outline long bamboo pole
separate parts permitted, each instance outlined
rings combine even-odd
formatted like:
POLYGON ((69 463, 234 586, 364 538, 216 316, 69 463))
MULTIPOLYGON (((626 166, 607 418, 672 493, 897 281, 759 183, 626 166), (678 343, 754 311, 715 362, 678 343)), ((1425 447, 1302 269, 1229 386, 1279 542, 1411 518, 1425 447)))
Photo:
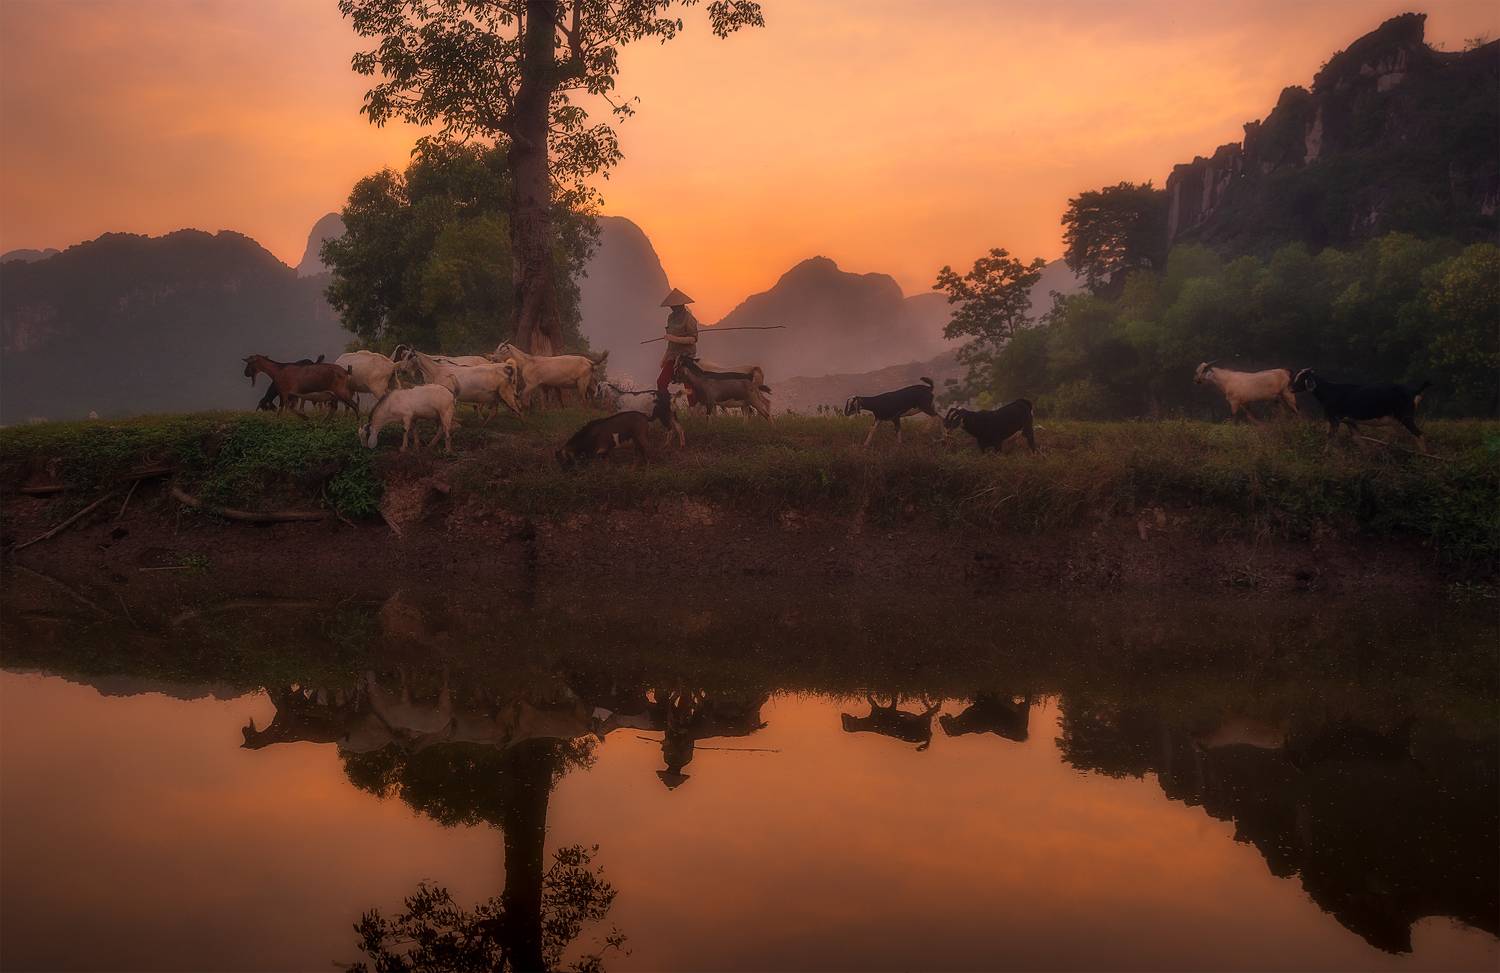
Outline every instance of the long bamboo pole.
MULTIPOLYGON (((698 333, 700 336, 717 332, 748 330, 769 330, 784 329, 785 326, 740 326, 718 327, 708 327, 700 329, 698 333)), ((664 336, 641 341, 640 344, 652 343, 666 340, 664 336)))

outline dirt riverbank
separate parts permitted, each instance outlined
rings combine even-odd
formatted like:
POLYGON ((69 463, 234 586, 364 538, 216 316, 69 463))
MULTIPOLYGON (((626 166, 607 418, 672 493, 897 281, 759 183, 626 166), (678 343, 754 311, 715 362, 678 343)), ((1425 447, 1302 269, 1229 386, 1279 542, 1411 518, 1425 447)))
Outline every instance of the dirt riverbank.
MULTIPOLYGON (((1445 566, 1432 551, 1411 540, 1323 537, 1302 541, 1218 536, 1189 510, 1147 507, 1132 517, 1110 517, 1085 526, 1027 535, 996 530, 953 530, 914 520, 892 526, 790 508, 768 518, 679 499, 640 509, 577 513, 551 520, 487 511, 433 492, 398 533, 382 523, 353 524, 338 520, 258 526, 231 523, 178 507, 159 485, 142 489, 125 517, 116 521, 114 504, 52 538, 11 555, 12 562, 74 585, 112 587, 132 593, 210 591, 232 577, 238 587, 284 597, 378 596, 415 584, 478 592, 594 579, 608 591, 627 590, 634 581, 686 579, 746 587, 766 578, 813 584, 860 581, 1001 591, 1138 591, 1154 596, 1179 591, 1438 594, 1467 575, 1445 566)), ((13 496, 4 502, 4 540, 40 536, 56 519, 45 500, 13 496)))

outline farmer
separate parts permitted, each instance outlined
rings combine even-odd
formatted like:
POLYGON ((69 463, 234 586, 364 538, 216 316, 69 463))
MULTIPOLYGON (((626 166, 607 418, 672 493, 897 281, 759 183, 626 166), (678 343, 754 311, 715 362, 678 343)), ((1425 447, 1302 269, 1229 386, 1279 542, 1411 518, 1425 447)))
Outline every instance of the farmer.
POLYGON ((657 390, 665 395, 672 380, 678 359, 682 357, 695 357, 699 323, 687 306, 694 301, 681 291, 673 287, 660 306, 671 308, 665 330, 666 346, 662 360, 662 370, 658 378, 657 390))

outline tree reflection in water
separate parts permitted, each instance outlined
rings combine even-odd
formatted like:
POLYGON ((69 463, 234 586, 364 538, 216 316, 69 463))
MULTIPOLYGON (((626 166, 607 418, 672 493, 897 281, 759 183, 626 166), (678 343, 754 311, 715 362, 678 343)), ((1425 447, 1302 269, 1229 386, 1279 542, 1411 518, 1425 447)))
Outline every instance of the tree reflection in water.
MULTIPOLYGON (((487 824, 500 828, 504 836, 505 884, 502 893, 468 911, 457 905, 445 888, 424 885, 406 899, 402 913, 388 918, 376 908, 366 912, 356 927, 360 947, 374 962, 376 970, 538 970, 559 968, 565 952, 586 927, 605 919, 616 893, 593 861, 594 850, 575 845, 555 851, 551 865, 543 869, 546 820, 551 789, 569 770, 592 763, 592 737, 566 739, 529 738, 507 748, 473 743, 440 743, 413 750, 395 743, 373 753, 344 753, 345 772, 354 785, 383 797, 394 797, 445 826, 487 824)), ((625 937, 611 930, 594 951, 584 954, 571 969, 602 970, 604 952, 622 945, 625 937)))
POLYGON ((1074 768, 1116 777, 1154 775, 1166 796, 1234 824, 1236 840, 1256 847, 1274 876, 1297 877, 1314 903, 1377 949, 1401 955, 1412 951, 1412 924, 1427 916, 1446 916, 1500 937, 1500 880, 1494 867, 1495 849, 1500 846, 1500 757, 1492 739, 1466 739, 1438 726, 1422 726, 1412 713, 1398 708, 1356 716, 1326 713, 1274 721, 1226 713, 1191 727, 1154 709, 1065 692, 1061 699, 1060 754, 1074 768))

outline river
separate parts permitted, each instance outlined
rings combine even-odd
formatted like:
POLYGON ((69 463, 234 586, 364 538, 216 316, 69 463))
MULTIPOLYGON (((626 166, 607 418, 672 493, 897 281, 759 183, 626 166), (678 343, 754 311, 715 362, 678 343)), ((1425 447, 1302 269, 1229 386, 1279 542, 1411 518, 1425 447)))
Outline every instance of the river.
POLYGON ((399 594, 329 603, 234 597, 196 606, 110 603, 34 579, 11 578, 4 604, 5 670, 0 675, 0 965, 7 969, 324 969, 365 959, 355 924, 373 909, 382 919, 364 930, 388 946, 418 926, 440 931, 454 917, 487 956, 568 966, 594 956, 608 970, 897 969, 1495 969, 1500 963, 1500 719, 1494 603, 1417 606, 1299 597, 1013 599, 975 591, 702 590, 537 592, 487 603, 399 594), (455 913, 396 922, 423 882, 446 889, 455 913))

